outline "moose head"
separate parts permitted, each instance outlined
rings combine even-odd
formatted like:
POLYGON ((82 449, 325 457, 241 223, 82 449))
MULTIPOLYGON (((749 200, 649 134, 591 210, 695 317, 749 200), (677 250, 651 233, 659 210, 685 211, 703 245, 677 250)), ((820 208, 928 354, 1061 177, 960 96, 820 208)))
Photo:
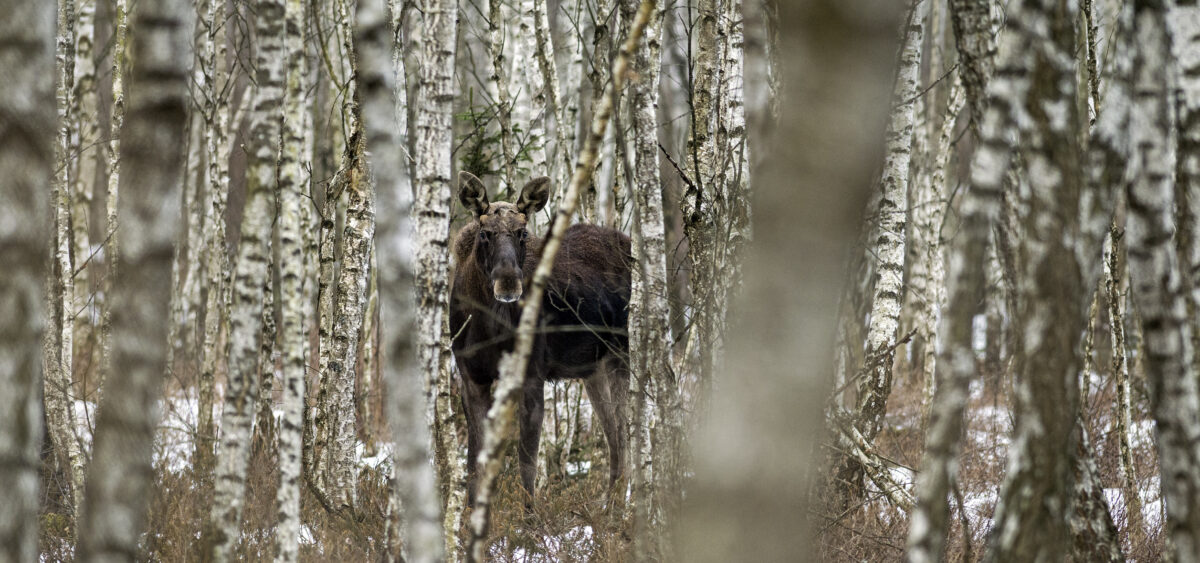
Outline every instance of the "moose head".
POLYGON ((536 178, 528 182, 523 188, 516 204, 505 202, 489 203, 485 186, 480 179, 468 172, 460 172, 459 200, 474 216, 476 231, 471 254, 474 264, 488 279, 492 295, 498 302, 511 303, 518 301, 523 293, 524 268, 528 240, 527 217, 543 209, 549 199, 549 179, 545 177, 536 178))

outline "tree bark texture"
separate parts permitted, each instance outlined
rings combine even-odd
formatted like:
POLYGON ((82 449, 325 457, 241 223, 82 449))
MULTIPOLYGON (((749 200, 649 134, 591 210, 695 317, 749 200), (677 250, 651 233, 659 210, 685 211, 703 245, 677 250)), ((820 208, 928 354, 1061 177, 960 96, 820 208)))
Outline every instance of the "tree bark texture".
POLYGON ((130 25, 131 39, 128 115, 121 131, 121 218, 112 311, 113 363, 101 402, 96 426, 93 458, 88 470, 86 495, 79 524, 79 559, 85 561, 132 560, 137 556, 153 474, 151 466, 158 398, 166 360, 166 329, 174 238, 179 218, 167 203, 178 196, 183 168, 185 123, 190 96, 188 90, 192 62, 190 9, 183 0, 140 0, 130 25))
POLYGON ((0 199, 7 203, 0 207, 0 262, 6 264, 6 274, 0 278, 0 328, 0 563, 35 561, 38 549, 39 503, 38 467, 43 433, 40 402, 42 365, 39 353, 45 327, 44 289, 46 261, 50 248, 49 195, 55 161, 54 50, 55 24, 54 3, 25 1, 0 2, 0 11, 7 15, 0 20, 0 67, 7 69, 8 75, 0 84, 0 178, 0 199))

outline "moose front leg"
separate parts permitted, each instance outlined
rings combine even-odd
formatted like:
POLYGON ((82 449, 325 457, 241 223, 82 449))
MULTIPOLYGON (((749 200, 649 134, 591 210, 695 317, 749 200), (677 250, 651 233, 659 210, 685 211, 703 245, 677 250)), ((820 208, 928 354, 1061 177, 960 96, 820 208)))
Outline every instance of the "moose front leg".
POLYGON ((523 396, 520 411, 519 464, 522 482, 531 502, 534 497, 535 483, 537 472, 537 458, 544 413, 544 379, 531 373, 526 378, 523 389, 523 396))
POLYGON ((468 456, 466 461, 468 500, 470 504, 474 505, 477 486, 477 458, 482 447, 484 430, 488 411, 492 402, 491 384, 481 385, 471 380, 460 364, 460 382, 462 401, 467 422, 468 448, 468 456))

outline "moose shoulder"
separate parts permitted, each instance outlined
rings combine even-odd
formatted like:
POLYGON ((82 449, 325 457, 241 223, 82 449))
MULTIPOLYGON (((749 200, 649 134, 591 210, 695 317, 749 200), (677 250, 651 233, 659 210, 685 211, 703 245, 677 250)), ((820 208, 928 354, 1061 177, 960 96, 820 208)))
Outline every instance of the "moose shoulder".
MULTIPOLYGON (((543 388, 545 381, 568 378, 582 380, 602 425, 609 448, 610 479, 614 482, 623 475, 625 462, 626 408, 629 376, 627 327, 631 280, 631 242, 627 236, 613 229, 580 224, 567 229, 546 287, 520 405, 519 465, 523 486, 532 496, 543 415, 543 388)), ((533 179, 523 188, 517 202, 488 202, 486 189, 478 178, 465 172, 460 175, 459 200, 474 216, 455 236, 454 251, 457 264, 451 294, 450 321, 452 348, 459 370, 462 396, 468 424, 468 486, 471 499, 475 495, 476 463, 501 356, 512 349, 521 309, 520 301, 541 258, 542 239, 528 234, 527 217, 545 208, 549 195, 548 178, 533 179)))

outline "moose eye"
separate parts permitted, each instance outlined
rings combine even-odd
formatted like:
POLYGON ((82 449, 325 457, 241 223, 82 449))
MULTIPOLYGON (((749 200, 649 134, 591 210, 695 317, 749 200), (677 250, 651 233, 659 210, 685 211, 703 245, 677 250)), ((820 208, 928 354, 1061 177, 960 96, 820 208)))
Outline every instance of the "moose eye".
POLYGON ((492 237, 492 233, 489 231, 480 230, 479 233, 479 241, 482 243, 489 243, 492 237))
POLYGON ((523 243, 527 241, 528 234, 526 230, 522 230, 518 232, 518 240, 523 243))

